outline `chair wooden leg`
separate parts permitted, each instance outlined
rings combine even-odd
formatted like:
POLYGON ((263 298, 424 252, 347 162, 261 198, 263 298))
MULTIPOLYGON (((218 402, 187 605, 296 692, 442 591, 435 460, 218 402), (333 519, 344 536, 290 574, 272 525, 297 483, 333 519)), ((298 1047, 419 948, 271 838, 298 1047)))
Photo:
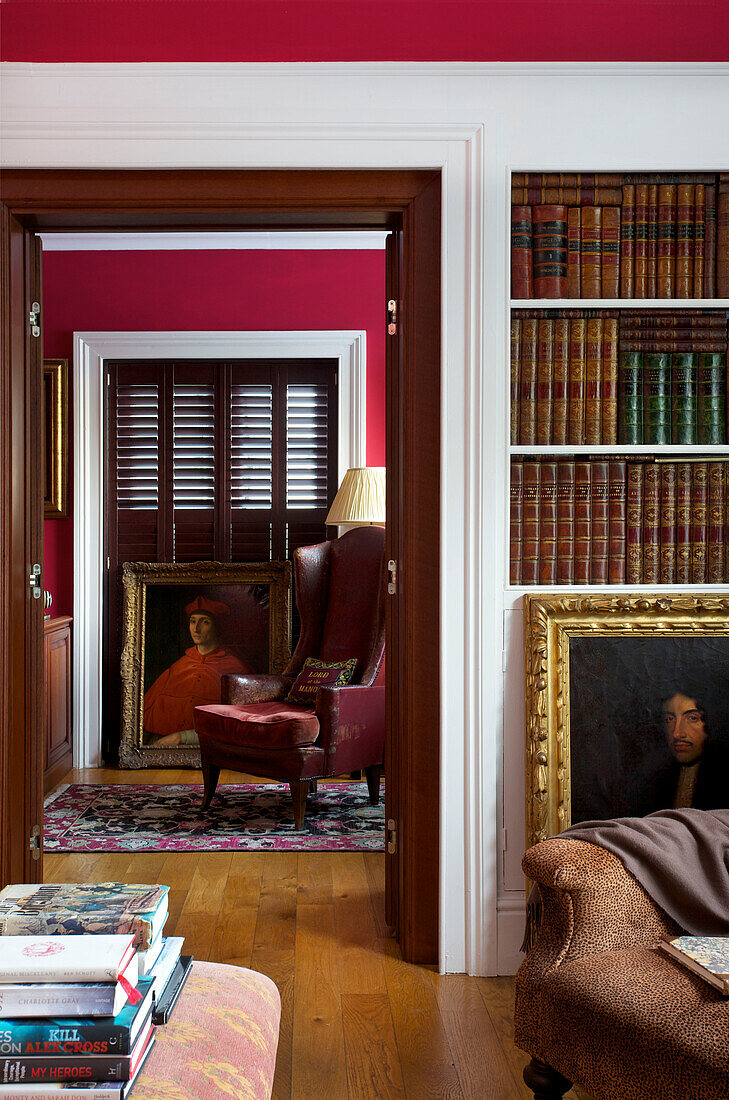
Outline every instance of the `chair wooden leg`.
POLYGON ((202 809, 205 810, 209 807, 216 790, 220 772, 220 767, 211 765, 204 762, 201 764, 202 770, 204 790, 203 795, 202 809))
POLYGON ((293 802, 293 808, 295 827, 296 831, 302 831, 304 824, 306 809, 306 801, 309 788, 309 781, 305 780, 292 780, 289 785, 293 802))
POLYGON ((309 792, 313 794, 317 792, 318 788, 318 779, 312 779, 308 782, 310 783, 309 792))
POLYGON ((374 806, 379 805, 380 795, 380 782, 382 771, 382 765, 373 765, 365 768, 365 772, 368 788, 370 804, 374 806))
POLYGON ((528 1087, 533 1091, 535 1100, 560 1100, 573 1084, 551 1066, 534 1058, 532 1058, 523 1071, 523 1078, 528 1087))

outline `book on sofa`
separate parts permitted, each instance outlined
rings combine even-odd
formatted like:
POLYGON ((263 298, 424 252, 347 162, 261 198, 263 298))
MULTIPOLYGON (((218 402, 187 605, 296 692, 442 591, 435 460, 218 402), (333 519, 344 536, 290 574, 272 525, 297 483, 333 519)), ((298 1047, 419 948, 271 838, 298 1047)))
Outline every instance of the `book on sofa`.
POLYGON ((725 995, 729 996, 729 937, 710 937, 685 935, 660 942, 660 946, 667 954, 702 978, 725 995))

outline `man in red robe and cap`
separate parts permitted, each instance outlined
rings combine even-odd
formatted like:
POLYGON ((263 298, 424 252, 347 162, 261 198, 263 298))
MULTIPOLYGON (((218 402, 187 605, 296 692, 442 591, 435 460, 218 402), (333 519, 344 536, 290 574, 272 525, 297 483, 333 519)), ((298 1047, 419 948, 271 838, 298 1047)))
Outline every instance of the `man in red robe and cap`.
POLYGON ((251 671, 225 646, 220 644, 221 625, 230 613, 229 605, 200 595, 185 607, 193 646, 155 681, 144 695, 144 730, 155 736, 154 746, 195 745, 199 743, 194 730, 193 713, 195 706, 221 702, 220 680, 224 673, 245 673, 251 671))

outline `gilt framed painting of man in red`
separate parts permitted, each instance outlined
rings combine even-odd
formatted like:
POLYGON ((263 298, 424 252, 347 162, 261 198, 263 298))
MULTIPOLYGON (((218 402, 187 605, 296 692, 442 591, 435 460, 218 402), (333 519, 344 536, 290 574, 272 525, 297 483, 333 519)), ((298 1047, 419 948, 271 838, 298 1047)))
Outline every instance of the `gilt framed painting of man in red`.
POLYGON ((227 674, 279 673, 286 665, 290 652, 290 562, 220 564, 205 562, 189 564, 125 563, 124 570, 124 643, 121 660, 122 704, 120 763, 123 767, 199 765, 199 749, 193 721, 194 706, 221 702, 221 678, 227 674))

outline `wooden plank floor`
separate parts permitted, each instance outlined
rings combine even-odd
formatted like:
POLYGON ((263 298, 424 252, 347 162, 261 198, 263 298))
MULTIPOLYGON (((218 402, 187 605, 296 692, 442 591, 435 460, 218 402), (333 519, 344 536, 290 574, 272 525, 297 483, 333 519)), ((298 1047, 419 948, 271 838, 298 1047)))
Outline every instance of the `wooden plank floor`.
MULTIPOLYGON (((461 975, 440 976, 434 969, 405 963, 384 922, 384 855, 377 853, 202 852, 201 853, 49 854, 44 859, 45 881, 105 881, 158 882, 170 885, 170 912, 165 932, 185 936, 185 950, 200 959, 251 967, 272 977, 282 996, 282 1018, 273 1097, 277 1100, 317 1096, 329 1100, 369 1100, 375 1098, 418 1100, 533 1100, 520 1075, 527 1058, 512 1042, 513 978, 472 978, 461 975)), ((64 782, 201 782, 200 772, 94 770, 70 772, 64 782)), ((221 773, 221 782, 243 782, 239 773, 221 773)), ((567 1094, 567 1100, 590 1100, 576 1088, 567 1094)))

